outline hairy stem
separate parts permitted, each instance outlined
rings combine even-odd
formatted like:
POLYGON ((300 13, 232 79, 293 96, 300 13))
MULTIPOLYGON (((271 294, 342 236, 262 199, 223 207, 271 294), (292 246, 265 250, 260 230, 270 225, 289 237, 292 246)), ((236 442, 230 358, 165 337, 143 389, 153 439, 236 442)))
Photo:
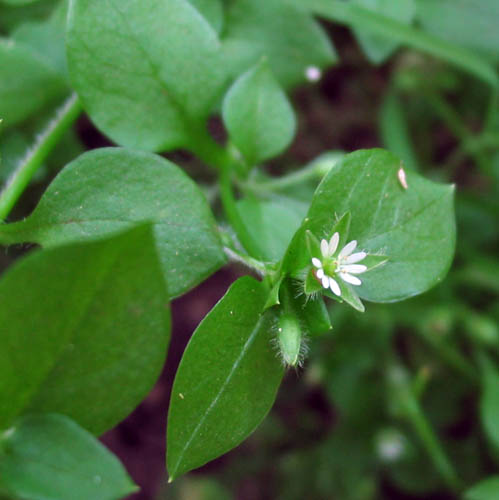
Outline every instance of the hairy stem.
POLYGON ((20 197, 30 182, 35 173, 58 143, 63 135, 78 117, 82 110, 81 104, 76 94, 72 94, 57 112, 56 115, 38 137, 35 143, 26 154, 25 158, 21 161, 16 169, 13 173, 0 195, 0 221, 5 220, 20 197))

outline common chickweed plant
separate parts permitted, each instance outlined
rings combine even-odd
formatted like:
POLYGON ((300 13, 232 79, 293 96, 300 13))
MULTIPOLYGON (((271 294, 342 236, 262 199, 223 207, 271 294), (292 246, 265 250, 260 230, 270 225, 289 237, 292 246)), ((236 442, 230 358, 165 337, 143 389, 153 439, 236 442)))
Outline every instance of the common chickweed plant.
MULTIPOLYGON (((497 264, 499 182, 497 76, 499 4, 494 0, 461 2, 429 0, 70 0, 1 0, 0 5, 0 93, 1 143, 0 243, 12 262, 0 278, 0 492, 7 498, 55 500, 121 499, 138 489, 120 462, 96 439, 127 417, 148 394, 163 368, 170 339, 170 303, 231 262, 241 263, 248 274, 237 279, 194 331, 176 373, 168 411, 166 465, 170 482, 235 448, 256 430, 271 409, 286 371, 306 384, 320 385, 339 415, 339 423, 310 448, 274 457, 280 486, 274 498, 376 499, 393 492, 461 494, 470 500, 499 498, 499 477, 487 477, 497 470, 499 431, 497 264), (341 63, 324 26, 349 26, 366 57, 365 66, 389 61, 389 78, 380 112, 380 137, 386 149, 325 152, 300 169, 279 162, 283 176, 269 176, 268 163, 283 154, 296 135, 297 120, 289 91, 306 84, 311 92, 329 67, 341 63), (116 146, 84 151, 73 124, 83 113, 116 146), (162 154, 181 149, 190 153, 204 166, 198 182, 162 154), (459 257, 450 278, 442 284, 453 260, 456 236, 454 197, 458 182, 459 257), (34 209, 22 202, 30 184, 45 187, 34 209), (213 116, 222 121, 226 137, 215 140, 207 126, 213 116), (451 144, 442 155, 438 136, 451 144), (421 298, 394 305, 438 286, 421 298)), ((276 415, 271 415, 261 429, 256 455, 275 439, 276 415)), ((223 478, 213 486, 221 499, 231 483, 223 478)), ((334 108, 327 126, 335 128, 334 108)))

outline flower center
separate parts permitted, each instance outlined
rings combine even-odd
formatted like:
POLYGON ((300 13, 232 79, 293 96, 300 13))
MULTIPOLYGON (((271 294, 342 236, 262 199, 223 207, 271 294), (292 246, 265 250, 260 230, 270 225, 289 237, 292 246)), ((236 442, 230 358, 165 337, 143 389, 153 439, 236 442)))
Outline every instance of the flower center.
POLYGON ((337 271, 338 265, 338 261, 335 259, 324 259, 323 263, 323 267, 326 274, 326 275, 330 276, 334 276, 337 271))

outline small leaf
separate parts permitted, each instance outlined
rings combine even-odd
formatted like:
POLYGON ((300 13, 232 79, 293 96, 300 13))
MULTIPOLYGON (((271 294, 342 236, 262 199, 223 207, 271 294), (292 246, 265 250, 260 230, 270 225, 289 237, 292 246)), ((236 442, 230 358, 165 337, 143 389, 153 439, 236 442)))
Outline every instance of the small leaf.
POLYGON ((223 105, 223 118, 231 139, 245 157, 249 164, 253 165, 277 155, 287 147, 293 138, 296 127, 294 112, 285 94, 273 76, 266 62, 262 62, 242 75, 229 90, 225 97, 223 105))
POLYGON ((169 337, 168 296, 155 248, 153 235, 150 226, 142 226, 109 239, 87 244, 72 245, 36 251, 20 260, 5 273, 0 281, 0 324, 9 326, 0 330, 0 428, 5 428, 22 412, 54 412, 68 415, 94 434, 100 434, 115 425, 129 414, 145 396, 156 380, 164 363, 169 337))
POLYGON ((152 221, 164 275, 172 297, 182 294, 197 284, 226 262, 211 211, 201 191, 178 167, 157 155, 118 148, 102 148, 84 154, 64 168, 49 187, 31 216, 21 222, 0 226, 0 243, 35 242, 45 246, 52 246, 98 238, 117 232, 142 222, 152 221))
POLYGON ((283 374, 283 369, 271 345, 271 330, 277 320, 272 309, 261 315, 268 293, 265 286, 249 277, 243 277, 234 283, 222 299, 198 326, 184 353, 173 387, 168 419, 168 469, 171 480, 233 449, 255 430, 272 406, 283 374))
POLYGON ((225 81, 225 70, 221 59, 220 42, 212 27, 193 5, 185 0, 151 0, 145 3, 141 0, 76 0, 71 2, 68 18, 67 47, 69 69, 73 84, 90 116, 97 126, 117 143, 128 147, 159 151, 188 146, 219 98, 225 81))
POLYGON ((275 199, 266 201, 262 201, 250 198, 244 198, 238 202, 238 210, 249 231, 257 242, 258 241, 263 252, 263 258, 269 261, 277 261, 281 259, 294 233, 299 227, 307 209, 307 205, 285 197, 275 197, 275 199))
POLYGON ((54 500, 68 499, 77 500, 118 500, 138 490, 117 458, 108 451, 98 440, 67 417, 53 414, 27 416, 16 421, 13 427, 0 435, 0 487, 19 498, 54 500))

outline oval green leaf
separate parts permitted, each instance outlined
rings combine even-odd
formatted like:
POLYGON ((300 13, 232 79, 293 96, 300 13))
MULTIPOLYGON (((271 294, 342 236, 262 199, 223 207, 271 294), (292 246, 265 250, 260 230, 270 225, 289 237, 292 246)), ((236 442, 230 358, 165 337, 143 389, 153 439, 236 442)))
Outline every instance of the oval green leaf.
POLYGON ((161 151, 188 145, 195 130, 208 115, 222 90, 225 70, 220 58, 220 42, 213 28, 191 3, 185 0, 106 0, 76 0, 71 2, 68 20, 67 45, 69 71, 75 89, 79 94, 86 110, 96 125, 118 144, 153 151, 161 151))
POLYGON ((455 243, 455 223, 453 205, 453 186, 434 183, 411 171, 404 171, 405 177, 399 171, 404 166, 396 156, 386 151, 374 149, 358 151, 348 155, 333 167, 318 187, 304 223, 293 239, 284 262, 284 269, 289 272, 307 260, 305 234, 308 229, 319 239, 328 235, 337 220, 349 211, 351 218, 348 240, 357 240, 359 249, 374 255, 386 256, 387 262, 362 275, 362 285, 353 287, 360 297, 375 302, 388 302, 400 300, 422 293, 442 280, 446 274, 453 258, 455 243))
POLYGON ((0 243, 35 242, 47 247, 105 236, 143 222, 152 222, 163 272, 172 297, 180 295, 199 283, 223 264, 225 259, 213 216, 204 196, 195 183, 190 180, 186 174, 172 163, 156 155, 117 148, 104 148, 84 154, 64 168, 48 188, 32 215, 22 222, 0 226, 0 243))
POLYGON ((244 277, 236 281, 221 300, 204 319, 195 332, 185 351, 173 385, 168 421, 167 461, 170 480, 227 452, 242 442, 261 422, 272 406, 283 374, 283 369, 271 345, 271 330, 276 320, 274 312, 270 310, 262 314, 268 293, 263 284, 250 277, 244 277))
POLYGON ((137 486, 132 482, 119 460, 106 449, 98 440, 70 419, 61 415, 50 414, 27 416, 16 421, 14 426, 0 435, 0 488, 17 498, 25 498, 41 500, 59 500, 63 499, 82 500, 118 500, 138 490, 137 486))
POLYGON ((72 245, 37 251, 20 261, 7 271, 0 281, 0 324, 9 326, 0 330, 0 429, 9 426, 15 416, 23 412, 53 412, 68 415, 94 434, 100 434, 112 427, 128 415, 146 395, 156 380, 163 366, 169 338, 168 296, 157 255, 151 228, 142 226, 112 238, 88 244, 72 245))

